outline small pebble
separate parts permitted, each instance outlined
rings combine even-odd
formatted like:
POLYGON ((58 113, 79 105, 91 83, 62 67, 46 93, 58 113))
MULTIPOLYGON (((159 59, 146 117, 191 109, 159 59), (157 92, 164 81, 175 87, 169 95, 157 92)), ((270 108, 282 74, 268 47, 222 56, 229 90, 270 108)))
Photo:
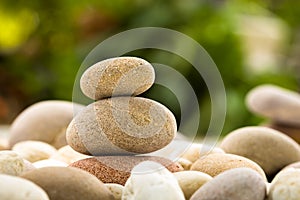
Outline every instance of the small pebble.
POLYGON ((268 200, 299 200, 300 198, 300 169, 290 169, 292 168, 285 170, 277 174, 273 181, 271 183, 268 196, 268 200))
POLYGON ((170 160, 160 157, 148 156, 100 156, 98 157, 94 157, 80 160, 71 164, 70 166, 79 168, 84 170, 96 176, 100 180, 105 183, 115 183, 119 184, 124 185, 130 175, 130 172, 135 166, 144 161, 152 161, 157 162, 163 165, 172 172, 182 171, 183 167, 175 163, 170 160))
POLYGON ((213 179, 210 175, 197 171, 182 171, 180 172, 175 172, 174 175, 176 178, 183 192, 186 199, 190 199, 191 196, 203 185, 207 182, 213 179))
POLYGON ((123 193, 122 200, 146 200, 144 199, 151 200, 185 200, 184 195, 174 175, 161 165, 155 162, 147 161, 142 162, 133 168, 131 175, 127 181, 125 185, 123 193))
POLYGON ((275 122, 279 122, 283 124, 291 125, 300 126, 300 94, 274 85, 260 85, 249 92, 246 98, 247 105, 249 110, 260 115, 271 119, 275 122))
POLYGON ((9 175, 18 176, 23 173, 26 169, 26 166, 22 157, 21 157, 16 153, 12 151, 6 150, 2 151, 0 151, 0 173, 9 175))
POLYGON ((76 161, 90 157, 90 156, 85 155, 75 151, 68 145, 61 147, 57 152, 53 154, 50 158, 56 160, 69 164, 70 164, 76 161))
POLYGON ((205 184, 196 191, 193 195, 190 200, 265 200, 266 194, 266 185, 264 179, 255 171, 251 169, 247 168, 236 168, 224 172, 220 174, 205 184))
POLYGON ((54 147, 47 143, 39 141, 23 141, 16 144, 12 147, 12 150, 19 154, 21 157, 31 162, 35 162, 41 160, 47 159, 57 151, 54 147))
POLYGON ((240 167, 250 168, 258 172, 264 180, 266 180, 266 176, 263 170, 259 165, 254 162, 253 161, 241 156, 230 154, 219 154, 215 153, 217 154, 211 154, 204 156, 200 158, 191 166, 191 170, 195 170, 198 171, 203 172, 213 177, 214 177, 223 172, 234 168, 242 168, 240 167))
POLYGON ((68 164, 63 162, 51 159, 47 159, 43 160, 40 160, 36 162, 33 163, 33 166, 36 168, 51 167, 67 167, 68 165, 68 164))
POLYGON ((176 162, 180 164, 183 168, 185 170, 190 170, 191 167, 193 163, 192 162, 188 160, 183 158, 179 158, 176 162))
POLYGON ((49 200, 49 198, 45 191, 41 188, 32 182, 22 178, 3 174, 0 174, 0 199, 3 200, 49 200))
POLYGON ((149 153, 161 149, 172 141, 177 131, 176 120, 174 116, 170 110, 161 104, 149 99, 138 97, 115 97, 117 98, 104 99, 91 104, 88 106, 73 119, 67 130, 67 142, 73 149, 81 153, 89 155, 113 155, 145 153, 149 153))
POLYGON ((135 96, 144 92, 147 90, 153 85, 155 76, 154 70, 151 64, 144 60, 140 58, 132 57, 118 57, 101 61, 95 64, 86 70, 82 76, 80 81, 80 85, 81 89, 84 94, 92 99, 97 100, 109 97, 116 96, 135 96))
POLYGON ((45 190, 51 200, 85 200, 83 199, 92 200, 114 200, 114 198, 110 191, 106 188, 104 184, 92 175, 82 170, 76 168, 68 167, 44 167, 22 174, 22 177, 31 181, 38 185, 45 190))
POLYGON ((66 145, 65 132, 68 125, 72 119, 75 112, 83 108, 83 106, 81 105, 66 101, 61 101, 52 100, 48 101, 43 101, 32 105, 23 111, 14 121, 11 126, 9 136, 9 143, 10 147, 19 142, 27 140, 33 140, 42 141, 50 144, 57 148, 59 148, 66 145))
POLYGON ((293 168, 300 169, 300 161, 294 163, 292 163, 288 165, 284 168, 281 170, 290 169, 288 168, 293 168))
POLYGON ((243 156, 252 160, 260 165, 266 173, 268 177, 272 177, 285 166, 292 163, 300 160, 300 146, 293 140, 289 137, 282 133, 272 129, 264 127, 245 127, 236 130, 228 134, 222 141, 220 146, 225 152, 238 155, 243 156))
POLYGON ((0 138, 0 151, 3 150, 8 150, 9 149, 8 142, 7 140, 0 138))
POLYGON ((122 200, 122 193, 123 195, 124 186, 119 184, 111 183, 106 183, 105 186, 110 190, 113 195, 115 199, 116 200, 122 200))

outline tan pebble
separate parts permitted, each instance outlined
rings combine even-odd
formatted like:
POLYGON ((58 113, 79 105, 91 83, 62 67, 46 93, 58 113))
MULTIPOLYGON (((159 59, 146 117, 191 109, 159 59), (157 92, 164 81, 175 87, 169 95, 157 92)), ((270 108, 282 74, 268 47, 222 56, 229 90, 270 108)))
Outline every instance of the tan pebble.
POLYGON ((98 100, 101 99, 114 96, 135 96, 144 92, 150 88, 154 82, 155 75, 154 70, 150 63, 140 58, 132 57, 118 57, 101 61, 95 64, 86 70, 82 76, 80 82, 80 86, 84 94, 92 99, 98 100))
POLYGON ((179 158, 176 162, 180 164, 183 168, 185 170, 189 170, 191 167, 193 163, 192 162, 188 160, 183 158, 179 158))
POLYGON ((4 139, 0 138, 0 150, 8 150, 9 148, 8 141, 4 139))
POLYGON ((300 169, 294 169, 290 168, 290 169, 285 170, 277 174, 273 181, 271 183, 268 196, 268 200, 299 200, 300 198, 300 169))
POLYGON ((6 174, 9 175, 18 176, 23 173, 26 169, 26 167, 23 158, 21 157, 16 153, 12 151, 6 150, 2 151, 0 151, 0 173, 6 174))
POLYGON ((47 143, 39 141, 23 141, 16 144, 12 147, 12 150, 16 152, 22 157, 27 160, 31 162, 35 162, 39 160, 42 160, 47 159, 57 151, 55 148, 47 143))
POLYGON ((174 174, 183 192, 186 199, 190 199, 191 196, 203 185, 207 182, 213 179, 212 178, 210 175, 197 171, 183 171, 174 173, 174 174))
POLYGON ((251 90, 248 94, 246 99, 248 107, 251 111, 260 115, 271 119, 276 122, 280 122, 284 124, 296 125, 300 125, 300 94, 280 87, 273 85, 261 85, 251 90))
POLYGON ((116 200, 122 200, 122 193, 123 195, 124 186, 119 184, 111 183, 106 183, 105 186, 110 190, 113 195, 115 199, 116 200))
POLYGON ((149 99, 138 97, 116 97, 118 98, 104 99, 91 104, 78 114, 70 124, 67 130, 67 142, 73 149, 81 153, 91 155, 113 155, 145 153, 149 153, 161 149, 172 141, 175 136, 177 129, 175 117, 169 109, 159 103, 149 99))
POLYGON ((250 200, 264 200, 266 196, 266 185, 264 179, 255 171, 249 168, 236 168, 224 172, 220 174, 205 184, 196 191, 189 200, 250 200))
POLYGON ((105 183, 115 183, 119 184, 124 185, 130 175, 130 172, 135 166, 144 161, 152 161, 157 162, 165 166, 172 172, 182 171, 183 167, 175 163, 170 160, 160 157, 148 156, 98 156, 77 161, 71 164, 70 166, 79 168, 91 173, 96 176, 100 180, 105 183))
POLYGON ((8 175, 0 174, 0 199, 3 200, 49 200, 49 198, 45 191, 41 188, 32 182, 22 178, 8 175))
POLYGON ((191 170, 194 170, 206 173, 213 177, 225 171, 230 169, 237 168, 245 167, 250 168, 256 171, 266 180, 266 176, 264 172, 260 166, 254 162, 253 161, 241 156, 230 154, 211 154, 204 156, 199 159, 191 166, 191 170))
POLYGON ((102 182, 92 175, 82 170, 76 168, 68 167, 44 167, 26 173, 21 176, 33 182, 38 185, 45 190, 51 200, 81 200, 85 199, 92 200, 112 200, 114 199, 111 193, 105 186, 102 182))
POLYGON ((300 144, 300 125, 299 127, 293 126, 291 126, 280 124, 274 122, 272 123, 271 123, 263 125, 264 126, 277 130, 285 134, 290 137, 294 140, 299 144, 300 144))
POLYGON ((10 147, 19 142, 27 140, 33 140, 42 141, 50 144, 58 148, 62 146, 66 145, 65 132, 68 125, 72 119, 74 114, 84 107, 81 105, 66 101, 56 101, 52 100, 50 101, 43 101, 32 105, 26 109, 16 118, 12 124, 10 129, 9 140, 10 147))
POLYGON ((272 129, 264 127, 245 127, 236 130, 228 134, 222 141, 220 146, 225 152, 240 155, 248 158, 259 164, 264 170, 269 177, 273 176, 285 166, 292 163, 300 160, 300 146, 293 140, 289 137, 282 133, 272 129))
POLYGON ((144 161, 135 166, 132 171, 130 176, 125 185, 122 197, 122 200, 137 200, 141 199, 154 200, 185 200, 184 195, 176 179, 173 174, 164 167, 158 163, 150 161, 144 161))
POLYGON ((74 150, 68 145, 65 146, 60 148, 57 152, 53 154, 50 158, 56 160, 69 164, 70 164, 76 161, 90 157, 84 154, 79 153, 74 150))
POLYGON ((63 162, 51 159, 47 159, 43 160, 40 160, 36 162, 33 163, 33 165, 35 168, 50 167, 67 167, 68 165, 68 164, 63 162))
POLYGON ((194 143, 183 153, 182 158, 184 158, 191 161, 193 163, 197 160, 202 156, 209 154, 216 153, 223 153, 225 152, 221 149, 217 147, 212 147, 210 146, 197 143, 194 143))

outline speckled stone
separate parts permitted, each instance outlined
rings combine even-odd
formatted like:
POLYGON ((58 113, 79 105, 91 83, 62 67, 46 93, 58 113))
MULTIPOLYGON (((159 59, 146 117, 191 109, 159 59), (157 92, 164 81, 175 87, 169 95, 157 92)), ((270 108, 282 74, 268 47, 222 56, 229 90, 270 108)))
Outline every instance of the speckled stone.
POLYGON ((22 178, 8 175, 0 174, 0 199, 3 200, 49 200, 49 198, 45 191, 38 186, 32 182, 22 178))
POLYGON ((175 136, 177 130, 175 117, 169 109, 159 103, 149 99, 138 97, 115 97, 117 98, 104 99, 91 104, 88 106, 73 119, 67 130, 67 142, 73 149, 81 153, 91 155, 117 155, 145 153, 149 153, 160 149, 170 143, 175 136))
POLYGON ((295 169, 290 168, 290 169, 285 170, 277 174, 273 181, 271 183, 268 195, 268 200, 299 200, 300 198, 300 169, 295 169))
POLYGON ((2 151, 0 151, 0 174, 5 174, 9 175, 18 176, 24 172, 26 171, 26 166, 24 161, 22 157, 21 157, 16 153, 12 151, 6 150, 2 151))
POLYGON ((280 122, 284 124, 296 125, 300 126, 300 94, 274 85, 261 85, 251 90, 248 94, 246 98, 247 105, 249 109, 253 112, 265 117, 269 118, 276 122, 280 122))
POLYGON ((248 168, 236 168, 224 172, 220 174, 210 181, 205 184, 196 191, 193 195, 190 200, 264 200, 266 196, 266 185, 263 179, 260 174, 253 170, 248 168))
POLYGON ((51 100, 49 101, 44 101, 36 103, 27 108, 22 112, 18 116, 14 121, 11 126, 9 136, 9 143, 10 147, 17 143, 21 141, 29 140, 33 140, 42 141, 50 144, 58 148, 62 146, 66 145, 65 132, 68 125, 72 119, 75 112, 83 108, 83 106, 81 105, 66 101, 51 100))
POLYGON ((140 163, 144 161, 152 161, 157 162, 163 165, 172 172, 182 171, 183 169, 181 166, 167 159, 159 157, 147 156, 99 156, 97 157, 89 158, 78 161, 71 164, 70 166, 79 168, 89 172, 94 175, 100 180, 105 183, 115 183, 119 184, 124 185, 130 175, 131 170, 140 163))
POLYGON ((265 127, 245 127, 236 130, 228 134, 223 140, 220 145, 223 150, 228 153, 235 154, 243 156, 252 160, 261 166, 269 177, 273 176, 285 166, 292 163, 300 160, 300 146, 293 140, 289 137, 282 133, 272 129, 265 127))
POLYGON ((68 167, 47 167, 33 170, 22 175, 22 177, 31 181, 38 185, 46 191, 51 200, 81 200, 85 199, 92 200, 114 200, 114 199, 111 193, 105 186, 102 182, 92 175, 82 170, 76 168, 68 167))
POLYGON ((260 174, 262 178, 266 180, 266 176, 263 170, 259 165, 254 162, 253 161, 241 156, 230 154, 219 154, 215 153, 217 154, 211 154, 204 156, 200 158, 191 166, 191 170, 193 170, 203 172, 213 177, 214 177, 223 172, 234 168, 242 168, 240 167, 250 168, 256 171, 260 174))
POLYGON ((132 57, 118 57, 101 61, 95 64, 86 70, 82 76, 80 82, 80 87, 84 94, 92 99, 98 100, 101 99, 114 96, 135 96, 144 92, 152 86, 154 82, 155 74, 153 67, 150 63, 140 58, 132 57))

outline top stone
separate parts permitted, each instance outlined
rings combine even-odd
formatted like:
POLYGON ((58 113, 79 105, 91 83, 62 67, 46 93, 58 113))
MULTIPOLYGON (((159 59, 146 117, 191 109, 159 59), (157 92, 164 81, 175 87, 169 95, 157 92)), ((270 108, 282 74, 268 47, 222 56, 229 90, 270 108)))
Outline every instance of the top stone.
POLYGON ((117 57, 115 58, 107 59, 99 62, 95 64, 86 70, 82 76, 80 82, 80 86, 83 93, 88 97, 92 99, 97 100, 114 96, 135 96, 140 94, 146 91, 153 85, 155 77, 155 73, 152 65, 148 62, 140 58, 134 57, 117 57))

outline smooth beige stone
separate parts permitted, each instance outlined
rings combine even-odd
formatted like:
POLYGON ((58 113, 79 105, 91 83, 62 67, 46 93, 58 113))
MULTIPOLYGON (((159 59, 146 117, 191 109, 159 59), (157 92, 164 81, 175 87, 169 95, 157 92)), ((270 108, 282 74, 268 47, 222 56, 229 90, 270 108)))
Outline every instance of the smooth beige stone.
POLYGON ((57 152, 53 154, 50 158, 51 159, 57 160, 65 163, 70 164, 77 161, 83 159, 91 157, 84 154, 82 154, 74 150, 68 145, 65 146, 61 147, 57 152))
POLYGON ((223 140, 220 145, 223 150, 228 153, 240 155, 250 159, 260 165, 268 176, 271 177, 287 165, 300 160, 300 146, 293 140, 289 137, 282 133, 272 129, 264 127, 245 127, 236 130, 228 134, 223 140))
POLYGON ((3 174, 0 174, 0 199, 3 200, 49 200, 49 198, 45 191, 41 188, 32 182, 22 178, 3 174))
POLYGON ((59 148, 66 145, 65 132, 68 125, 73 118, 74 114, 84 107, 78 104, 66 101, 52 100, 48 101, 42 101, 34 104, 27 108, 19 114, 12 124, 10 128, 9 137, 9 143, 10 147, 19 142, 27 140, 33 140, 42 141, 50 144, 57 148, 59 148))
POLYGON ((186 199, 190 199, 191 196, 203 185, 207 182, 213 179, 211 176, 202 172, 196 171, 183 171, 179 172, 175 172, 174 175, 176 178, 183 192, 186 199))
POLYGON ((183 168, 185 170, 190 170, 191 167, 193 163, 192 162, 188 160, 183 158, 179 158, 176 162, 180 164, 183 168))
POLYGON ((84 94, 92 99, 97 100, 109 97, 122 96, 135 96, 144 92, 150 88, 154 84, 155 73, 152 65, 148 62, 140 58, 132 57, 118 57, 101 61, 95 64, 86 70, 82 76, 80 80, 80 85, 81 89, 84 94))
POLYGON ((33 166, 36 168, 51 167, 67 167, 68 165, 68 164, 63 162, 51 159, 47 159, 43 160, 40 160, 36 162, 33 163, 33 166))

